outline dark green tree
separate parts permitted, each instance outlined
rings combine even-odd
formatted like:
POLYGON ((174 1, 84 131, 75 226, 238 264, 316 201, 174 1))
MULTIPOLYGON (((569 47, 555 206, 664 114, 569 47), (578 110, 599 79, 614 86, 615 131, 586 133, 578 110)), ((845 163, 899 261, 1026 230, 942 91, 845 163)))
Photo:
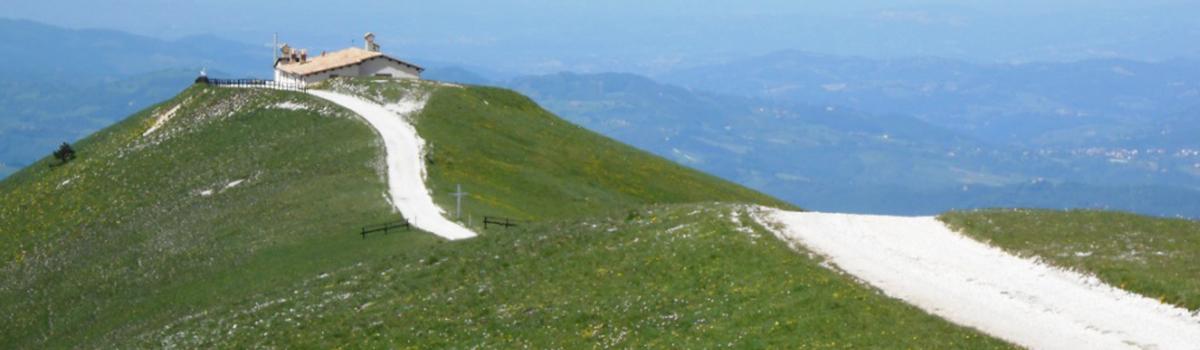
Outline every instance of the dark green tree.
POLYGON ((53 156, 57 159, 61 161, 60 165, 65 164, 69 161, 75 159, 76 155, 74 150, 68 143, 64 142, 60 146, 58 150, 53 153, 53 156))

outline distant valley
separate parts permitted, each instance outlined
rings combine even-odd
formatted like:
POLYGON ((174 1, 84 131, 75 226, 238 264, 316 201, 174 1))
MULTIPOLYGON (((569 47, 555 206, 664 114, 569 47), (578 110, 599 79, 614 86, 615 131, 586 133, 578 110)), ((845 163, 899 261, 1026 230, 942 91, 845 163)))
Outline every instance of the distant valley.
POLYGON ((248 75, 257 72, 265 76, 262 66, 269 63, 270 48, 259 48, 231 41, 208 37, 197 37, 166 41, 109 30, 70 30, 28 21, 0 19, 0 54, 7 58, 0 68, 0 179, 46 155, 61 142, 71 142, 107 126, 135 112, 173 96, 189 85, 201 70, 207 68, 214 74, 248 75))
MULTIPOLYGON (((651 78, 632 74, 561 74, 513 77, 445 62, 423 62, 429 79, 505 86, 518 90, 564 118, 621 141, 815 210, 899 214, 935 214, 949 209, 989 207, 1104 208, 1167 216, 1200 217, 1200 138, 1200 103, 1195 102, 1200 76, 1200 63, 1185 61, 1154 63, 1115 61, 1011 65, 988 65, 936 59, 882 61, 792 52, 783 52, 724 64, 662 73, 651 78), (1068 88, 1075 81, 1086 81, 1088 89, 1068 88)), ((186 88, 202 67, 217 76, 264 76, 268 50, 214 38, 193 38, 170 42, 107 31, 74 31, 20 21, 0 21, 12 55, 29 69, 0 70, 0 172, 0 178, 44 156, 60 142, 72 141, 186 88), (64 46, 47 52, 35 38, 53 38, 64 46), (70 52, 88 52, 93 59, 82 64, 70 52), (127 56, 151 57, 140 62, 126 60, 127 56)))
POLYGON ((1120 209, 1167 216, 1200 217, 1200 192, 1196 188, 1200 174, 1186 167, 1199 158, 1188 147, 1169 152, 1123 150, 1119 148, 1028 148, 985 141, 972 135, 901 114, 876 114, 833 105, 817 106, 771 99, 706 93, 659 83, 643 77, 615 74, 583 75, 563 74, 519 78, 503 83, 534 98, 548 108, 579 124, 658 154, 781 197, 815 210, 908 214, 931 214, 955 208, 1016 207, 1120 209), (1165 164, 1173 164, 1177 169, 1161 171, 1165 164))
POLYGON ((844 105, 876 113, 903 113, 992 142, 1028 146, 1090 146, 1123 145, 1151 133, 1160 133, 1170 120, 1190 111, 1193 122, 1200 101, 1200 61, 1176 60, 1153 63, 1123 60, 1090 60, 1066 63, 985 64, 935 58, 918 58, 879 60, 785 51, 763 56, 667 73, 654 77, 661 81, 694 89, 737 95, 814 104, 844 105))

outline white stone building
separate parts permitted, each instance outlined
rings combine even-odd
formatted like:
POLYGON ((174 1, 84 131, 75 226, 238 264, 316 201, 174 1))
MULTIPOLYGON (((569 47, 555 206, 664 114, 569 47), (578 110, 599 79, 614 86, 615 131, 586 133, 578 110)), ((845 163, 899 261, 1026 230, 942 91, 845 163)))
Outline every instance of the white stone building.
POLYGON ((423 68, 386 55, 378 51, 378 45, 373 42, 374 36, 368 33, 366 49, 350 48, 309 58, 306 52, 293 52, 285 46, 283 49, 284 57, 276 59, 274 80, 279 83, 300 86, 304 86, 331 78, 342 76, 359 77, 364 76, 387 77, 397 79, 419 79, 423 68))

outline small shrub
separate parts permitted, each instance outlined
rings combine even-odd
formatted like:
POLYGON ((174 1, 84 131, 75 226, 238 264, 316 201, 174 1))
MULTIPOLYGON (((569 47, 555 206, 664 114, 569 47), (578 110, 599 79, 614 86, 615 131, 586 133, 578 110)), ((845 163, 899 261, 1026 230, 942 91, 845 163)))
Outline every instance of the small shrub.
POLYGON ((60 165, 65 164, 69 161, 75 159, 76 153, 73 149, 68 143, 65 142, 60 145, 59 149, 53 152, 53 156, 60 161, 60 165))

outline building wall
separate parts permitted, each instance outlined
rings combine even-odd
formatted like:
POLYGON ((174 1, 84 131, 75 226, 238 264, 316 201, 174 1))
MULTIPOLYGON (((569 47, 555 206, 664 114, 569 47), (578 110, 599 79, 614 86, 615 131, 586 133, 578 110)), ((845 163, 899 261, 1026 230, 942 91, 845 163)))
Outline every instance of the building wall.
POLYGON ((358 64, 342 67, 337 69, 316 74, 300 77, 299 75, 283 72, 279 70, 275 70, 275 81, 281 83, 301 86, 305 86, 328 79, 333 76, 375 76, 381 74, 386 74, 394 78, 401 79, 420 79, 420 73, 417 69, 394 62, 394 61, 382 58, 374 58, 358 64))
POLYGON ((316 74, 306 76, 302 77, 305 84, 310 84, 322 81, 328 79, 333 76, 360 76, 359 69, 360 65, 352 65, 316 74))
POLYGON ((305 84, 297 75, 284 72, 279 70, 275 70, 275 75, 274 80, 279 83, 291 85, 302 86, 305 84))
POLYGON ((360 69, 361 76, 374 76, 380 74, 386 74, 394 78, 407 79, 420 79, 420 72, 414 68, 403 65, 391 60, 377 57, 363 62, 360 69))

